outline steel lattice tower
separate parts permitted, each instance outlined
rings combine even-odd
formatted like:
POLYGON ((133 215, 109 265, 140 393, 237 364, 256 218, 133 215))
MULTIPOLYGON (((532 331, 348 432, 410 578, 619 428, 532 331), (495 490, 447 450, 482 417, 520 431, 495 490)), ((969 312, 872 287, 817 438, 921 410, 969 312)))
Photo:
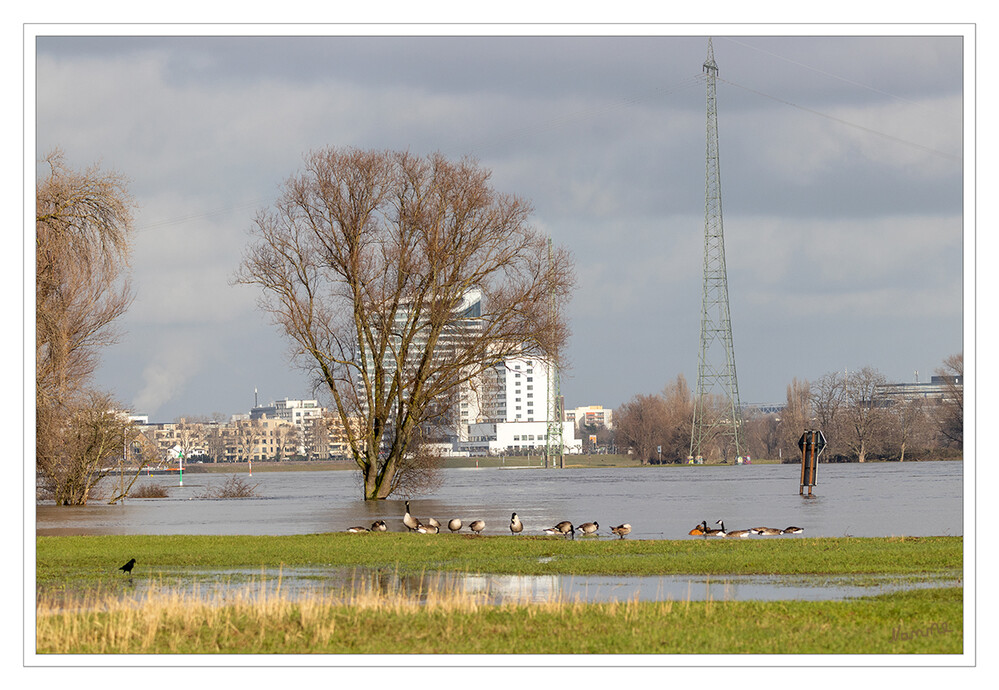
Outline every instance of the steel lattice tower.
POLYGON ((716 439, 725 443, 730 437, 737 455, 741 455, 739 437, 741 422, 740 408, 730 313, 723 230, 716 100, 716 80, 718 69, 714 59, 712 43, 709 37, 707 58, 703 66, 707 84, 706 172, 703 283, 700 346, 697 387, 692 427, 690 455, 694 457, 702 456, 707 444, 716 439))
MULTIPOLYGON (((564 467, 564 446, 562 418, 563 414, 560 387, 559 357, 557 351, 552 353, 547 364, 548 400, 546 444, 546 464, 550 462, 559 468, 564 467)), ((558 305, 556 295, 553 287, 549 297, 549 322, 554 328, 558 322, 558 305)), ((549 270, 554 271, 552 241, 549 237, 548 246, 548 254, 549 270)))

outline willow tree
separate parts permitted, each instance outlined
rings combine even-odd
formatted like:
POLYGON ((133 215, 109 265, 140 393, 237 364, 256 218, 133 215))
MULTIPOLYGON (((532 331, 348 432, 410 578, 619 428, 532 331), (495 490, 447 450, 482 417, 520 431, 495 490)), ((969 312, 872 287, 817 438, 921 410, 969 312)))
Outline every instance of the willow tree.
POLYGON ((551 359, 567 338, 567 327, 550 305, 568 295, 573 279, 569 254, 563 249, 550 251, 547 239, 528 222, 533 208, 525 200, 493 190, 490 172, 469 159, 453 162, 438 154, 420 157, 409 153, 328 148, 307 154, 303 170, 287 180, 274 207, 258 213, 252 228, 252 239, 235 281, 261 287, 260 305, 291 341, 293 357, 313 375, 317 387, 328 391, 351 453, 362 474, 365 499, 384 499, 405 483, 407 472, 426 467, 427 443, 433 429, 453 422, 453 404, 489 369, 512 357, 533 356, 551 359))
POLYGON ((101 350, 116 340, 115 322, 131 304, 131 293, 127 278, 132 226, 132 202, 125 179, 118 173, 105 171, 95 166, 81 172, 67 167, 58 149, 44 158, 36 188, 36 468, 39 479, 60 504, 78 505, 86 503, 95 485, 106 475, 106 467, 123 456, 131 432, 126 418, 114 411, 118 406, 109 396, 92 389, 92 381, 101 350))

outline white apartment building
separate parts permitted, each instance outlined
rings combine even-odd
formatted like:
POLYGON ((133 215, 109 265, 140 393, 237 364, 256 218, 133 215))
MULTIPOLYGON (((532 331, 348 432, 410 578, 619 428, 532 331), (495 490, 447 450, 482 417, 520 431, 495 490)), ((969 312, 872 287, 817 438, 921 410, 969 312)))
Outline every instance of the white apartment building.
MULTIPOLYGON (((482 385, 472 386, 462 396, 462 404, 469 403, 461 409, 463 425, 460 431, 458 447, 471 453, 526 452, 533 450, 541 451, 547 447, 549 366, 545 360, 535 357, 519 357, 509 359, 484 372, 482 385)), ((564 452, 577 453, 582 451, 582 440, 576 438, 574 423, 563 421, 563 436, 564 452)))

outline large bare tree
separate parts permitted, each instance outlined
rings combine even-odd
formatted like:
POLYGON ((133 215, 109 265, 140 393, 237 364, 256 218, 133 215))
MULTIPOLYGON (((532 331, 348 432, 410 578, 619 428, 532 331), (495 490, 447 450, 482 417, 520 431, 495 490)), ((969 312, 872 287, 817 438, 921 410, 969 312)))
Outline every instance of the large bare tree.
POLYGON ((40 478, 49 485, 61 504, 85 503, 103 474, 94 470, 94 463, 106 463, 113 448, 123 454, 121 416, 109 408, 114 404, 109 396, 95 392, 90 387, 101 349, 116 341, 114 322, 127 310, 132 298, 127 276, 132 218, 132 201, 124 178, 118 173, 104 171, 95 166, 81 173, 67 167, 58 149, 42 160, 36 192, 36 467, 40 478), (116 442, 104 442, 117 434, 116 442))
POLYGON ((362 477, 365 499, 384 499, 400 486, 409 464, 425 467, 425 453, 410 446, 425 437, 427 426, 444 417, 441 400, 455 399, 460 387, 476 380, 482 371, 513 356, 553 357, 568 336, 565 321, 552 317, 551 300, 564 300, 574 282, 568 251, 555 248, 528 221, 532 208, 525 200, 495 191, 490 184, 490 173, 471 160, 453 162, 438 154, 420 157, 409 153, 328 148, 307 154, 303 171, 289 179, 273 208, 257 215, 252 240, 235 281, 262 287, 260 303, 292 342, 292 353, 330 395, 362 477), (466 297, 476 290, 481 296, 480 311, 471 312, 466 297))

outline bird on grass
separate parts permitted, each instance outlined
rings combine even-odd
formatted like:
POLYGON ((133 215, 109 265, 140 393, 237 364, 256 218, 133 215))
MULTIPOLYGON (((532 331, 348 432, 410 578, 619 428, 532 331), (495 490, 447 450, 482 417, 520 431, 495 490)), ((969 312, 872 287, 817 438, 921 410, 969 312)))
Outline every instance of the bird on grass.
POLYGON ((476 534, 480 534, 484 529, 486 525, 483 520, 475 520, 469 524, 468 528, 476 534))
POLYGON ((439 527, 432 524, 425 525, 420 523, 415 531, 422 534, 435 534, 439 533, 439 527))
POLYGON ((514 512, 511 518, 510 529, 512 534, 517 534, 522 532, 524 528, 523 524, 516 513, 514 512))
POLYGON ((124 573, 129 574, 131 577, 131 572, 133 568, 137 561, 133 558, 126 563, 117 569, 120 570, 124 573))
POLYGON ((701 521, 703 522, 696 526, 687 534, 694 536, 706 536, 708 529, 705 521, 701 521))
POLYGON ((599 526, 598 522, 587 522, 589 523, 584 523, 578 526, 576 529, 581 532, 584 536, 594 534, 598 530, 599 526))
POLYGON ((455 518, 448 521, 448 529, 452 532, 458 532, 462 527, 462 520, 455 518))
POLYGON ((419 521, 410 514, 410 503, 407 499, 405 503, 405 513, 403 519, 404 525, 411 531, 415 531, 419 525, 419 521))
POLYGON ((373 522, 371 527, 371 531, 378 531, 382 532, 387 531, 387 525, 384 520, 378 520, 373 522))
POLYGON ((618 535, 620 539, 622 539, 631 532, 631 525, 626 523, 615 527, 610 528, 613 533, 618 535))
POLYGON ((572 524, 568 521, 562 521, 553 527, 544 530, 545 533, 551 535, 561 535, 564 537, 571 534, 574 540, 574 529, 572 524))
POLYGON ((782 534, 799 534, 804 532, 803 528, 798 527, 794 526, 790 526, 781 531, 782 534))
POLYGON ((369 532, 369 529, 362 526, 355 526, 347 529, 346 532, 351 533, 369 532))

